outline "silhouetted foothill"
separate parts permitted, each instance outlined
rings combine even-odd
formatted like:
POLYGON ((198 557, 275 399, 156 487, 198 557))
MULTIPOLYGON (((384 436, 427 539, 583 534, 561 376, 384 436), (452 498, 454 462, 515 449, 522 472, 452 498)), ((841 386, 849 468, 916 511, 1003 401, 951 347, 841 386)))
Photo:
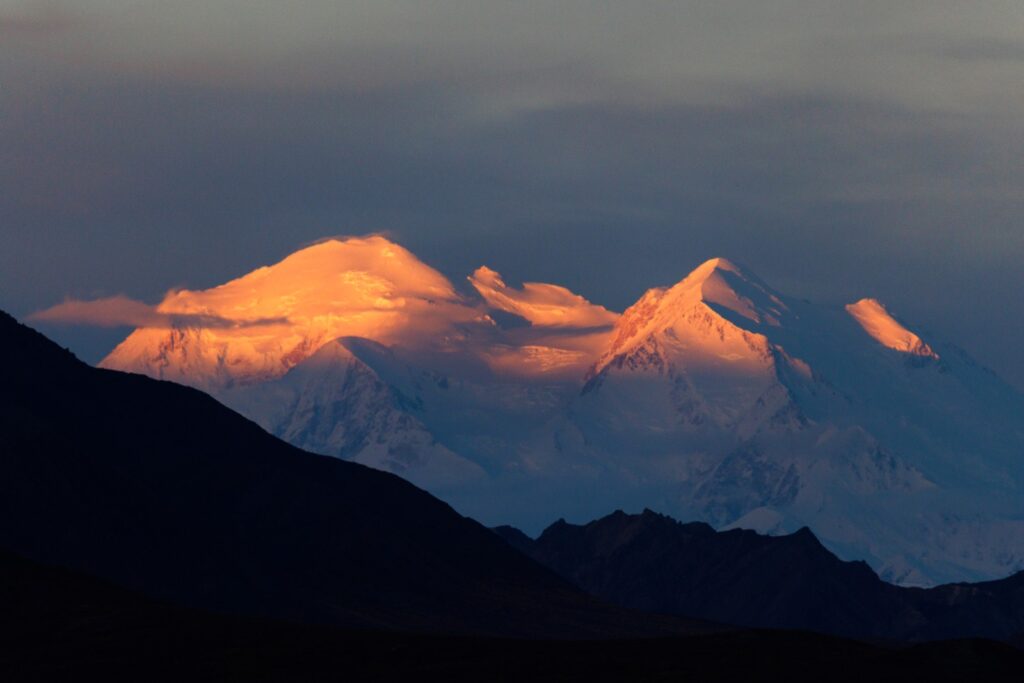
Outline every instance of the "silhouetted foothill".
POLYGON ((90 368, 36 332, 4 314, 0 318, 0 439, 0 547, 39 561, 80 570, 161 599, 210 609, 345 625, 495 634, 589 636, 679 633, 699 627, 680 620, 654 619, 602 604, 509 547, 488 530, 395 475, 293 448, 198 390, 133 374, 90 368))
POLYGON ((573 525, 559 519, 534 540, 510 526, 494 530, 511 545, 596 596, 621 605, 658 613, 681 615, 755 627, 805 629, 854 637, 911 640, 968 637, 990 637, 1010 641, 1024 630, 1024 571, 1000 581, 971 584, 951 584, 928 589, 898 587, 881 580, 865 562, 844 562, 826 549, 808 527, 784 536, 768 536, 745 530, 716 531, 704 523, 681 523, 646 509, 641 515, 629 515, 619 511, 585 525, 573 525))

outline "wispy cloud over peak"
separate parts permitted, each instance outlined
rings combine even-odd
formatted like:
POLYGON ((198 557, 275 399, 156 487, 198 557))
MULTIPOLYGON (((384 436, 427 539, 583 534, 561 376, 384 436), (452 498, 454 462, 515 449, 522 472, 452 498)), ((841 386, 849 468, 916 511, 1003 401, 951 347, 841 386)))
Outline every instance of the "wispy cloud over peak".
POLYGON ((520 290, 507 285, 499 273, 485 266, 481 266, 468 279, 472 285, 492 308, 524 318, 533 325, 543 327, 565 327, 586 328, 612 325, 618 317, 617 314, 578 295, 563 286, 545 283, 525 282, 520 290))
POLYGON ((92 300, 68 299, 61 303, 30 315, 28 320, 48 323, 102 327, 131 327, 165 329, 175 328, 234 329, 287 325, 290 321, 285 317, 253 318, 234 319, 212 314, 173 312, 162 311, 159 306, 152 305, 121 295, 92 300))

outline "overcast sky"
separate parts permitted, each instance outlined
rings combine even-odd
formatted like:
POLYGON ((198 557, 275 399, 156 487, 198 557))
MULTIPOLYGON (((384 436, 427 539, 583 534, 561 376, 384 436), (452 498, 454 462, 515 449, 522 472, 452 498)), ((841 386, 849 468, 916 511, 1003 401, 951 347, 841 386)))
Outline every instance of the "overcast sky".
MULTIPOLYGON (((705 258, 722 255, 741 262, 786 293, 834 303, 876 295, 905 320, 959 344, 1012 381, 1024 387, 1024 276, 1024 2, 1013 1, 641 0, 173 0, 0 0, 0 307, 22 316, 63 300, 121 294, 152 302, 173 286, 206 287, 263 265, 321 236, 385 231, 458 283, 484 263, 512 282, 553 281, 619 311, 650 286, 675 282, 705 258)), ((92 362, 117 340, 118 331, 44 328, 92 362)))

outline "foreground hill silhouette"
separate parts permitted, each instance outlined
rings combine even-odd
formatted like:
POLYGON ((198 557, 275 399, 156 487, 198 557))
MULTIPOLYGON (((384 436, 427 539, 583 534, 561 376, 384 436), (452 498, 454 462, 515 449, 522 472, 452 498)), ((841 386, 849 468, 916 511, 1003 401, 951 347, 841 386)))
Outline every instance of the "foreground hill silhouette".
POLYGON ((310 455, 284 443, 197 390, 140 376, 91 368, 31 329, 0 312, 0 390, 3 457, 0 461, 0 547, 40 562, 73 568, 158 598, 194 607, 348 626, 532 636, 603 636, 677 633, 695 628, 681 621, 654 618, 603 605, 509 547, 488 530, 396 476, 327 457, 310 455))
POLYGON ((779 678, 793 680, 862 680, 867 676, 924 676, 931 680, 1012 680, 1024 661, 1019 651, 990 641, 965 641, 907 648, 876 646, 807 633, 743 631, 616 609, 594 601, 511 548, 491 532, 396 477, 337 460, 306 454, 274 439, 197 391, 140 377, 89 368, 36 333, 0 313, 0 393, 6 406, 0 417, 0 680, 64 680, 100 676, 107 680, 302 680, 443 678, 447 680, 607 680, 779 678), (530 640, 460 635, 453 632, 531 636, 530 640), (639 639, 635 636, 673 633, 695 635, 639 639))
POLYGON ((992 641, 954 641, 906 647, 884 647, 803 632, 735 631, 671 638, 612 640, 527 640, 359 631, 249 617, 224 615, 167 605, 69 570, 43 566, 0 551, 0 680, 82 680, 251 680, 274 681, 317 680, 581 681, 689 680, 714 681, 755 680, 819 681, 910 680, 949 681, 1016 680, 1024 660, 1023 652, 992 641))
POLYGON ((593 595, 621 605, 652 612, 678 614, 753 627, 803 629, 854 637, 911 640, 972 637, 988 637, 1011 641, 1024 632, 1024 571, 996 582, 950 584, 928 589, 899 587, 882 581, 865 562, 844 562, 827 550, 807 527, 786 536, 766 536, 747 530, 716 531, 704 523, 681 523, 646 509, 642 514, 629 515, 619 511, 585 525, 573 525, 559 519, 534 540, 510 526, 494 530, 514 546, 593 595))

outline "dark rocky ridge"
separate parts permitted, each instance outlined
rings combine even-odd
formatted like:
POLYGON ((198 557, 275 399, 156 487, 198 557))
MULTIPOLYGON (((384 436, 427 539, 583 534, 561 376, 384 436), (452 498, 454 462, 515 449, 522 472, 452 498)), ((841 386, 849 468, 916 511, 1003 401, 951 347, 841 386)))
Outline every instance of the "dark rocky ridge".
POLYGON ((966 637, 985 637, 1010 640, 1024 631, 1024 571, 1001 581, 944 585, 930 589, 902 588, 882 581, 866 563, 842 561, 825 548, 807 527, 787 536, 767 536, 744 530, 717 531, 703 523, 682 523, 647 510, 637 516, 618 512, 585 525, 573 525, 559 519, 534 540, 510 526, 494 530, 513 546, 591 594, 620 605, 653 612, 707 619, 754 627, 804 629, 853 637, 915 640, 966 637))

